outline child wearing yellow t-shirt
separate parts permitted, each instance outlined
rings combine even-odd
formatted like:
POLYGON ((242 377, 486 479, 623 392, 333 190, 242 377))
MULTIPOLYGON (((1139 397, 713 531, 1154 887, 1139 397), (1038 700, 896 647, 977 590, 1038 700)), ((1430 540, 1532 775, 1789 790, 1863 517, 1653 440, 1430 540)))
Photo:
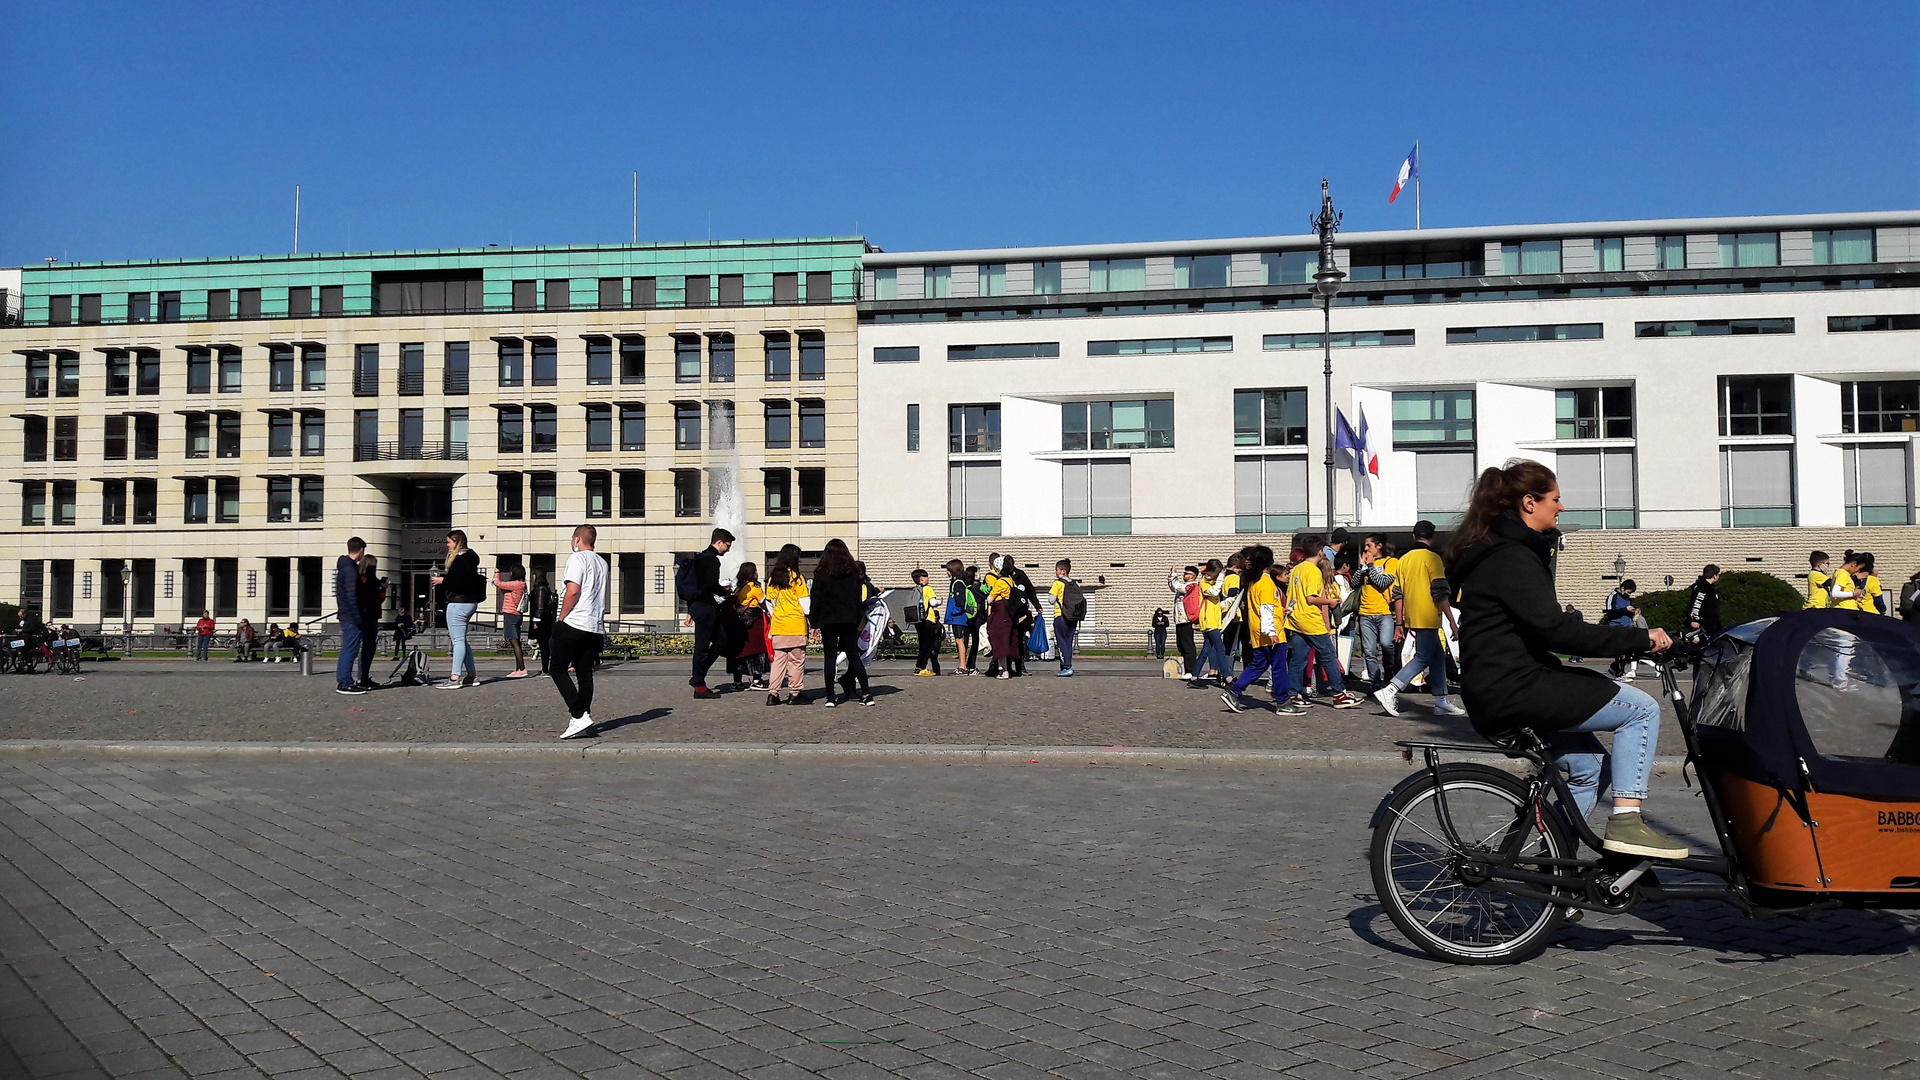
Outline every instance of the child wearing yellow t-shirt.
POLYGON ((1242 696, 1247 687, 1270 671, 1273 678, 1274 711, 1281 715, 1300 715, 1304 710, 1291 700, 1286 661, 1286 605, 1283 591, 1276 576, 1272 550, 1264 545, 1255 545, 1241 552, 1244 559, 1241 580, 1245 582, 1240 607, 1250 638, 1250 649, 1245 667, 1241 674, 1220 696, 1231 712, 1244 712, 1249 704, 1242 696))
POLYGON ((763 603, 768 613, 768 632, 772 655, 768 705, 780 704, 780 691, 784 685, 792 691, 788 704, 801 705, 810 704, 804 692, 804 665, 808 631, 810 596, 807 583, 798 570, 798 548, 790 555, 785 549, 777 557, 769 574, 763 603))
POLYGON ((1346 689, 1328 619, 1329 613, 1340 601, 1331 584, 1331 567, 1323 554, 1324 540, 1316 534, 1304 534, 1295 538, 1294 547, 1303 556, 1291 569, 1286 597, 1286 624, 1289 680, 1293 688, 1294 704, 1306 704, 1302 693, 1310 654, 1317 654, 1327 677, 1327 688, 1333 694, 1327 703, 1338 709, 1356 708, 1363 700, 1346 689))

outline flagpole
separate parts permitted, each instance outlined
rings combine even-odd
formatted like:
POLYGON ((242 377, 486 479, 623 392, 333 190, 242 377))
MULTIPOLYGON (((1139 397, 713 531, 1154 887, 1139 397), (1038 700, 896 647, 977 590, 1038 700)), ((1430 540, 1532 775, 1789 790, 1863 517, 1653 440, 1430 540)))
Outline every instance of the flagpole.
POLYGON ((1416 195, 1416 232, 1421 228, 1421 181, 1418 169, 1418 154, 1420 142, 1417 138, 1415 150, 1416 169, 1415 173, 1416 195))

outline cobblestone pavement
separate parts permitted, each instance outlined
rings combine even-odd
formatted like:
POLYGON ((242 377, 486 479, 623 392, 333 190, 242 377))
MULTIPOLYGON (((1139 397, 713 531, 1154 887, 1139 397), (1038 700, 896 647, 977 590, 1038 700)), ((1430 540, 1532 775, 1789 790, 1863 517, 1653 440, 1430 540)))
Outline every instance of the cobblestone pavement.
MULTIPOLYGON (((1152 661, 1085 661, 1074 679, 1055 678, 1050 664, 1033 664, 1034 676, 1016 680, 915 677, 905 663, 877 664, 874 675, 875 708, 766 707, 764 693, 728 693, 713 701, 693 701, 686 683, 686 659, 631 662, 604 669, 597 678, 594 715, 603 721, 603 742, 1007 744, 1029 746, 1132 746, 1301 750, 1390 750, 1396 738, 1476 739, 1465 720, 1433 716, 1425 695, 1408 694, 1402 718, 1389 718, 1372 702, 1354 710, 1311 709, 1305 717, 1282 718, 1262 709, 1231 715, 1214 693, 1162 678, 1152 661)), ((334 694, 331 673, 302 678, 292 666, 135 662, 91 665, 82 682, 51 675, 0 679, 10 707, 0 722, 0 738, 218 741, 533 742, 553 740, 566 723, 557 692, 546 678, 504 679, 505 666, 482 667, 482 685, 464 691, 400 686, 352 698, 334 694)), ((1675 724, 1668 723, 1659 748, 1664 755, 1682 752, 1675 724)), ((808 681, 817 694, 821 678, 815 662, 808 681)))
MULTIPOLYGON (((1889 913, 1829 913, 1808 921, 1748 922, 1719 905, 1653 907, 1641 918, 1588 917, 1535 962, 1512 968, 1448 968, 1409 950, 1378 913, 1360 855, 1368 812, 1398 773, 1360 770, 1305 774, 1129 769, 593 761, 556 768, 389 760, 283 762, 191 757, 172 760, 0 759, 0 1073, 35 1076, 558 1077, 939 1078, 1561 1076, 1913 1076, 1920 1067, 1920 921, 1889 913)), ((1655 805, 1685 817, 1693 804, 1664 787, 1655 805)))

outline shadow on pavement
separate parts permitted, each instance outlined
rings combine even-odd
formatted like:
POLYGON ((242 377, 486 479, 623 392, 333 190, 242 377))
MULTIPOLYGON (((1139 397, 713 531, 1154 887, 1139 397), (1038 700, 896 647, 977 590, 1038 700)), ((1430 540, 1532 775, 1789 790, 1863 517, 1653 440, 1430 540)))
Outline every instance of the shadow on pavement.
POLYGON ((597 725, 596 734, 606 732, 630 725, 638 725, 664 718, 672 714, 673 709, 665 707, 657 707, 643 712, 614 719, 597 725))

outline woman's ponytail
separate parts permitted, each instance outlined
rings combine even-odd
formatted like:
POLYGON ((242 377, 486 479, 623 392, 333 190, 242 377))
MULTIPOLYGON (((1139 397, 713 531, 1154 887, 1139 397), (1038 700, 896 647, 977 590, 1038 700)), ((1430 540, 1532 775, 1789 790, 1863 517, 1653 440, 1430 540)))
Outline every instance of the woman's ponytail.
POLYGON ((1469 547, 1485 538, 1500 515, 1508 510, 1517 509, 1521 499, 1528 495, 1543 498, 1557 487, 1557 480, 1552 470, 1534 460, 1508 459, 1503 468, 1489 467, 1478 476, 1472 488, 1467 509, 1452 533, 1447 552, 1448 561, 1454 561, 1469 547))

